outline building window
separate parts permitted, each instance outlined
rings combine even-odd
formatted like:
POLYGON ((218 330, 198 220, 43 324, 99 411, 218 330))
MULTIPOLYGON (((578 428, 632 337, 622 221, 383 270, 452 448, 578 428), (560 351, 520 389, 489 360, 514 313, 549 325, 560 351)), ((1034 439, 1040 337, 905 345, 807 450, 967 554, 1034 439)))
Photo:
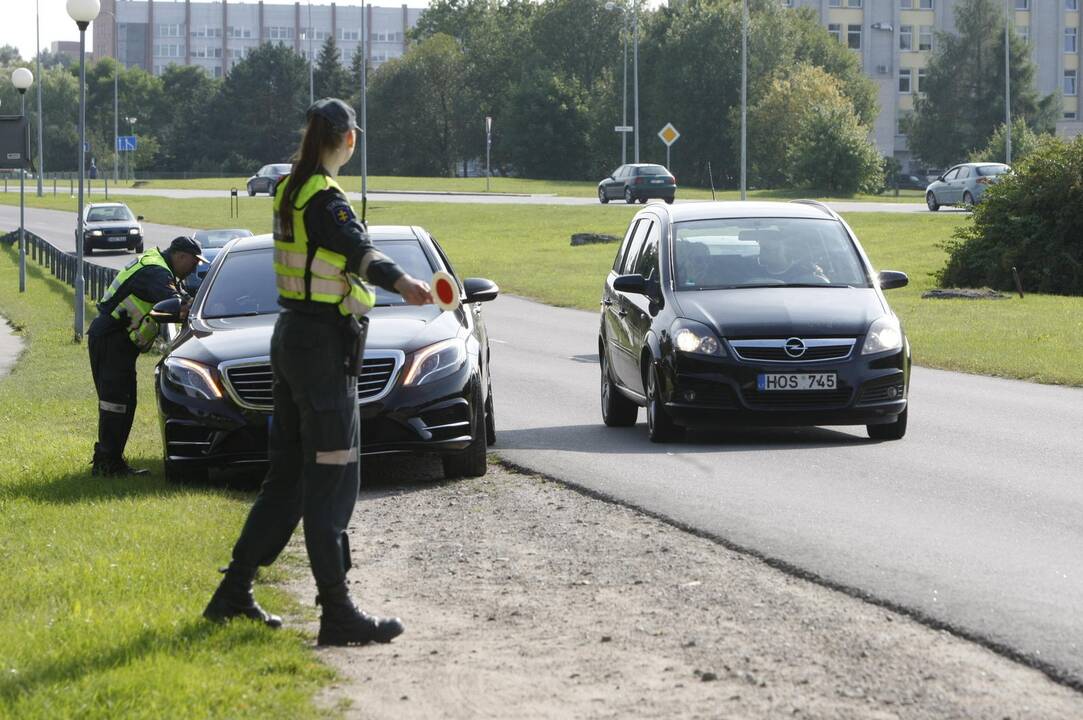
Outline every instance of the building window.
POLYGON ((793 0, 781 0, 781 3, 783 7, 792 8, 793 6, 793 0))
POLYGON ((918 50, 921 51, 928 51, 932 50, 933 44, 933 27, 931 26, 923 25, 919 27, 918 50))
POLYGON ((861 44, 862 26, 859 24, 849 24, 847 27, 847 45, 850 49, 861 50, 861 44))
POLYGON ((913 0, 900 0, 900 9, 913 9, 913 0))
POLYGON ((913 25, 900 25, 899 40, 899 49, 905 51, 909 51, 913 50, 913 25))
POLYGON ((1064 53, 1076 53, 1078 49, 1077 37, 1078 29, 1075 27, 1066 27, 1064 33, 1064 53))
POLYGON ((841 32, 841 24, 835 23, 831 23, 827 26, 829 35, 831 35, 836 41, 840 42, 842 41, 841 32))
POLYGON ((847 6, 851 8, 862 8, 862 0, 847 0, 847 6))
POLYGON ((180 24, 158 24, 156 27, 156 33, 157 37, 180 37, 182 36, 180 24))
POLYGON ((274 26, 270 26, 266 28, 267 32, 267 36, 269 40, 292 40, 294 36, 294 30, 292 27, 274 26))
POLYGON ((1077 117, 1077 113, 1074 111, 1065 111, 1063 115, 1063 119, 1068 120, 1075 120, 1077 117))
POLYGON ((242 39, 252 39, 252 29, 245 27, 232 27, 227 28, 227 36, 231 38, 242 39))
POLYGON ((1065 9, 1071 11, 1075 11, 1079 9, 1078 0, 1066 0, 1065 9))
POLYGON ((1064 71, 1063 88, 1064 94, 1067 96, 1077 96, 1077 71, 1073 69, 1064 71))
POLYGON ((842 0, 829 0, 828 5, 830 7, 842 7, 842 0))
POLYGON ((1029 0, 1015 0, 1015 10, 1029 10, 1029 0))
POLYGON ((917 72, 915 92, 919 94, 923 93, 928 71, 924 68, 919 68, 917 72))
POLYGON ((901 68, 899 71, 899 75, 898 92, 901 94, 909 94, 912 92, 911 87, 912 72, 910 68, 901 68))
POLYGON ((919 0, 919 9, 934 9, 934 0, 919 0))
POLYGON ((344 28, 339 30, 339 40, 344 41, 358 41, 360 38, 360 30, 349 30, 344 28))

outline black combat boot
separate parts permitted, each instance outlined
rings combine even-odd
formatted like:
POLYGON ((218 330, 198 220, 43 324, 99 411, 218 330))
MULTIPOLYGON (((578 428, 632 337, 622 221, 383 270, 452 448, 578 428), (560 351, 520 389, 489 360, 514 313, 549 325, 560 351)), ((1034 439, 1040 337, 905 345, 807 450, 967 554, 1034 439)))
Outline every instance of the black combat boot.
POLYGON ((355 607, 349 594, 346 583, 341 584, 320 590, 317 601, 322 608, 318 638, 318 644, 335 646, 362 645, 372 642, 388 643, 406 629, 399 618, 381 618, 369 615, 355 607))
POLYGON ((256 570, 232 565, 219 571, 225 575, 203 613, 203 617, 213 622, 224 622, 239 616, 258 621, 274 629, 281 627, 282 621, 280 617, 266 612, 256 601, 252 592, 252 586, 256 570))

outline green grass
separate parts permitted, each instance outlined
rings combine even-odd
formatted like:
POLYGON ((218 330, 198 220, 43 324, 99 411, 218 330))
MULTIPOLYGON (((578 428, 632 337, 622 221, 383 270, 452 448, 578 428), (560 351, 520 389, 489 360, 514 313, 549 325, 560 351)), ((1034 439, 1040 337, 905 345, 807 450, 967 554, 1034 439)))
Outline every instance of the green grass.
MULTIPOLYGON (((374 192, 409 191, 463 192, 486 193, 486 179, 480 178, 369 176, 367 187, 374 192)), ((595 197, 598 182, 537 180, 495 177, 490 180, 490 193, 543 194, 577 197, 595 197)), ((805 190, 752 190, 748 195, 755 199, 785 199, 801 197, 877 202, 922 202, 925 193, 915 190, 902 190, 897 199, 892 192, 881 195, 861 194, 846 198, 833 198, 805 190)), ((242 194, 246 192, 247 176, 231 178, 176 179, 139 181, 136 187, 160 189, 180 189, 225 190, 237 188, 242 194)), ((710 188, 679 186, 678 197, 692 199, 711 199, 710 188)), ((348 190, 360 192, 361 182, 360 176, 346 176, 339 179, 348 190)), ((718 200, 732 200, 740 198, 737 190, 724 190, 716 193, 718 200)), ((132 187, 131 183, 122 183, 116 192, 123 192, 124 187, 132 187)))
MULTIPOLYGON (((851 213, 846 216, 878 269, 896 269, 909 273, 911 286, 886 293, 903 320, 914 347, 915 362, 926 366, 1039 381, 1083 386, 1083 366, 1072 359, 1083 355, 1083 298, 1033 295, 1003 300, 921 300, 920 293, 934 286, 930 275, 942 266, 946 256, 938 247, 966 217, 959 214, 905 214, 851 213)), ((584 206, 522 206, 434 203, 389 203, 374 199, 369 205, 369 221, 376 224, 416 224, 428 228, 447 248, 460 274, 491 277, 507 291, 556 305, 596 310, 603 279, 613 261, 614 245, 569 247, 570 235, 575 232, 602 232, 621 237, 636 208, 584 206)), ((228 202, 131 197, 129 205, 150 221, 194 227, 224 227, 237 223, 228 218, 228 202)), ((241 199, 241 224, 257 232, 270 231, 270 206, 266 198, 241 199)), ((75 206, 70 198, 32 198, 31 203, 70 210, 75 206)), ((13 198, 0 196, 0 202, 13 202, 13 198)))
MULTIPOLYGON (((19 327, 29 346, 11 375, 0 380, 0 517, 0 718, 317 717, 312 701, 315 691, 330 678, 295 630, 273 633, 247 622, 220 627, 204 622, 199 616, 219 577, 215 569, 225 563, 251 498, 223 490, 176 488, 161 477, 161 452, 151 380, 154 357, 144 355, 139 364, 139 409, 127 454, 132 463, 154 469, 149 479, 102 479, 89 476, 89 462, 96 433, 96 403, 85 346, 73 344, 71 291, 30 263, 26 294, 18 293, 14 251, 6 245, 0 251, 0 312, 19 327)), ((285 593, 262 583, 256 593, 272 608, 299 613, 296 603, 285 593)))

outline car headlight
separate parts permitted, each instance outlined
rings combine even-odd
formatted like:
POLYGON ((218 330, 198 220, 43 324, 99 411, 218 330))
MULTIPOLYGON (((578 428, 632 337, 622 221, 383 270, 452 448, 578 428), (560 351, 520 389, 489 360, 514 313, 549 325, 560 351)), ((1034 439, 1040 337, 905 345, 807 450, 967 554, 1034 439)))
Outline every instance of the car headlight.
POLYGON ((862 354, 871 354, 900 349, 902 345, 903 336, 901 326, 896 316, 890 315, 875 320, 869 327, 862 350, 862 354))
POLYGON ((136 228, 132 228, 130 229, 129 230, 129 235, 139 235, 140 233, 140 229, 136 228))
POLYGON ((91 230, 87 233, 93 237, 99 237, 103 235, 103 232, 100 230, 91 230))
POLYGON ((452 374, 461 368, 467 357, 465 342, 460 338, 453 338, 427 346, 413 353, 410 358, 410 366, 404 381, 405 385, 419 385, 445 377, 452 374))
POLYGON ((715 333, 702 323, 682 318, 678 318, 671 327, 671 334, 674 346, 679 352, 719 357, 726 357, 726 351, 715 333))
POLYGON ((168 358, 163 361, 166 382, 190 397, 202 399, 217 399, 222 397, 221 389, 215 377, 215 369, 194 361, 180 358, 168 358))

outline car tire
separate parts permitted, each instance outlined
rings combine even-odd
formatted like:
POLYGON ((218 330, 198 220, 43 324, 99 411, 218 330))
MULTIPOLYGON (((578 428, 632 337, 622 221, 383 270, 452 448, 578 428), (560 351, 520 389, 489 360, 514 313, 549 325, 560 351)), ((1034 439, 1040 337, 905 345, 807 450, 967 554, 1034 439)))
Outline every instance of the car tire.
POLYGON ((209 469, 201 466, 191 466, 166 460, 164 464, 165 477, 168 482, 179 485, 206 485, 209 481, 209 469))
POLYGON ((874 440, 901 440, 905 435, 907 427, 907 420, 908 408, 899 414, 893 423, 873 425, 867 425, 867 432, 870 438, 874 440))
POLYGON ((248 195, 253 198, 256 194, 256 192, 251 183, 248 183, 247 188, 248 195))
POLYGON ((637 423, 639 407, 619 391, 612 379, 609 368, 609 364, 606 353, 602 350, 599 354, 599 359, 601 383, 600 392, 602 417, 605 425, 611 427, 626 427, 633 426, 637 423))
POLYGON ((140 254, 144 252, 144 243, 140 243, 136 246, 135 253, 140 254))
POLYGON ((497 441, 496 433, 495 412, 495 404, 493 398, 491 380, 489 383, 487 399, 485 405, 485 418, 486 440, 489 446, 495 445, 497 441))
POLYGON ((598 190, 598 197, 601 204, 609 204, 609 199, 604 189, 600 187, 598 190))
POLYGON ((635 198, 632 192, 631 188, 626 186, 624 192, 624 197, 626 204, 635 204, 635 198))
POLYGON ((664 199, 666 204, 673 204, 676 198, 672 197, 667 197, 664 199))
POLYGON ((89 243, 85 243, 84 246, 84 253, 83 251, 84 256, 89 256, 93 255, 94 249, 89 243))
POLYGON ((454 454, 444 456, 442 460, 443 472, 446 479, 454 479, 464 477, 480 477, 485 475, 487 471, 487 431, 484 404, 476 400, 475 405, 475 438, 465 450, 454 454))
POLYGON ((666 443, 678 441, 683 439, 685 428, 675 424, 667 412, 659 396, 659 381, 657 369, 652 366, 647 371, 647 414, 649 439, 655 443, 666 443))
POLYGON ((937 201, 936 197, 934 193, 930 191, 926 195, 926 201, 928 209, 932 212, 936 212, 940 209, 940 205, 937 201))
POLYGON ((975 201, 972 195, 969 191, 965 191, 963 197, 963 206, 967 209, 972 209, 975 204, 975 201))

